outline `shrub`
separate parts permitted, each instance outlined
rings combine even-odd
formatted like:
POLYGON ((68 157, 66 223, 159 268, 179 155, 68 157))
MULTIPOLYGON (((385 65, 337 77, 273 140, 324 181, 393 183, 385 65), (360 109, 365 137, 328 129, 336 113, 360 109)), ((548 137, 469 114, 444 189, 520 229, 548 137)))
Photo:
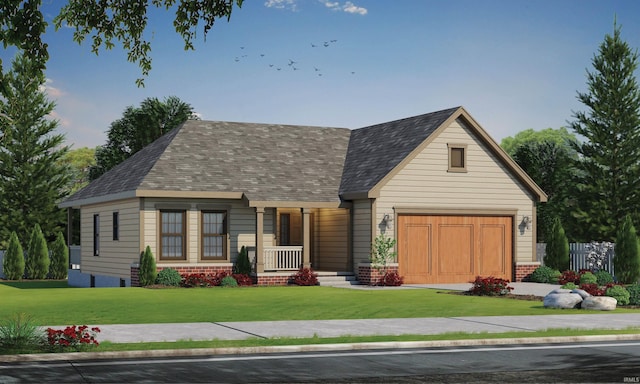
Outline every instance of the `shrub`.
POLYGON ((611 274, 605 270, 600 270, 594 273, 595 277, 596 275, 597 284, 603 286, 614 282, 614 280, 611 274))
POLYGON ((48 248, 43 234, 39 225, 36 223, 33 228, 27 250, 27 257, 25 265, 25 270, 27 278, 32 279, 45 279, 49 272, 50 260, 48 248))
POLYGON ((561 275, 559 271, 545 265, 544 265, 535 269, 531 275, 531 280, 538 283, 553 283, 557 282, 561 275))
POLYGON ((619 285, 615 285, 606 289, 605 295, 617 299, 618 305, 628 305, 630 302, 630 294, 627 289, 623 286, 619 285))
POLYGON ((628 214, 617 234, 616 241, 615 255, 613 261, 617 279, 622 283, 629 284, 637 282, 640 276, 640 254, 638 246, 638 240, 635 228, 631 218, 628 214))
POLYGON ((563 289, 567 289, 572 290, 577 288, 578 286, 573 282, 568 282, 564 284, 563 284, 561 288, 563 289))
POLYGON ((545 250, 546 252, 544 259, 544 264, 552 269, 561 270, 568 270, 570 265, 569 250, 569 243, 559 218, 554 218, 550 236, 547 242, 545 250))
POLYGON ((141 255, 140 259, 139 274, 139 281, 141 286, 147 286, 155 283, 157 275, 156 265, 155 262, 155 258, 149 246, 147 246, 144 251, 141 255))
POLYGON ((628 291, 630 295, 629 300, 629 304, 632 305, 640 305, 640 284, 638 283, 634 283, 634 284, 627 286, 627 291, 628 291))
POLYGON ((596 284, 597 286, 597 279, 595 275, 593 273, 589 272, 584 272, 580 277, 580 283, 583 284, 596 284))
POLYGON ((3 349, 12 349, 16 350, 25 349, 31 349, 40 346, 44 340, 44 336, 37 325, 36 326, 31 317, 23 313, 19 313, 0 323, 0 346, 3 349))
POLYGON ((403 283, 403 277, 400 276, 397 271, 387 271, 380 279, 378 283, 378 285, 383 286, 401 286, 403 283))
POLYGON ((157 275, 155 283, 167 286, 179 286, 182 280, 182 278, 179 272, 171 268, 163 268, 157 275))
POLYGON ((290 276, 289 282, 301 286, 311 286, 318 285, 317 274, 310 268, 305 268, 301 267, 294 275, 290 276))
POLYGON ((238 287, 238 283, 237 282, 231 275, 224 276, 221 280, 220 286, 225 287, 238 287))
POLYGON ((11 234, 7 250, 4 256, 3 263, 3 269, 5 277, 10 280, 18 280, 23 277, 25 269, 25 262, 23 249, 18 239, 17 235, 14 230, 11 234))
POLYGON ((508 285, 510 281, 501 278, 489 277, 485 277, 477 276, 473 283, 473 285, 469 292, 474 295, 481 295, 492 296, 505 295, 509 293, 513 288, 508 285))
POLYGON ((370 256, 370 260, 378 271, 382 273, 386 273, 387 263, 394 260, 396 256, 396 252, 392 252, 392 250, 396 244, 396 240, 391 238, 386 237, 384 234, 380 234, 374 239, 370 256))
POLYGON ((63 279, 67 278, 69 265, 69 250, 65 242, 64 237, 61 232, 58 232, 55 240, 51 246, 51 262, 49 272, 50 277, 53 279, 63 279))
POLYGON ((237 274, 232 274, 233 277, 237 282, 239 286, 249 286, 253 285, 253 279, 247 274, 239 274, 235 273, 237 274))
POLYGON ((100 345, 95 336, 101 331, 98 327, 89 328, 89 327, 85 325, 77 327, 76 325, 66 327, 64 330, 58 330, 50 328, 47 329, 47 337, 49 346, 55 350, 63 350, 69 348, 79 351, 85 350, 94 345, 100 345))
POLYGON ((595 283, 582 283, 584 284, 580 284, 579 288, 585 291, 593 296, 603 296, 605 293, 605 289, 600 287, 595 283))
POLYGON ((558 284, 564 285, 568 283, 572 283, 575 285, 580 283, 580 275, 574 271, 572 270, 565 270, 561 275, 559 279, 558 280, 558 284))
POLYGON ((212 276, 201 273, 196 273, 194 274, 188 274, 182 275, 182 280, 181 285, 188 288, 193 287, 209 287, 214 286, 212 276))
POLYGON ((242 246, 235 264, 233 270, 234 274, 239 274, 250 275, 252 267, 248 257, 248 252, 245 246, 242 246))

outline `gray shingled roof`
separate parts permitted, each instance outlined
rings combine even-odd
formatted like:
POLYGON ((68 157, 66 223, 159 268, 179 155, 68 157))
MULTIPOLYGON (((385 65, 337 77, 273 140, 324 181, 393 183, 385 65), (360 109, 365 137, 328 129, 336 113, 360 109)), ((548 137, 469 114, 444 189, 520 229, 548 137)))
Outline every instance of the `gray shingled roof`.
POLYGON ((340 200, 338 193, 351 130, 343 128, 337 128, 205 121, 187 121, 186 123, 168 133, 67 199, 65 203, 78 200, 136 190, 242 192, 249 200, 266 201, 336 202, 340 200))
POLYGON ((422 115, 375 125, 354 130, 351 135, 340 188, 340 195, 351 193, 367 193, 452 115, 460 107, 456 107, 422 115))

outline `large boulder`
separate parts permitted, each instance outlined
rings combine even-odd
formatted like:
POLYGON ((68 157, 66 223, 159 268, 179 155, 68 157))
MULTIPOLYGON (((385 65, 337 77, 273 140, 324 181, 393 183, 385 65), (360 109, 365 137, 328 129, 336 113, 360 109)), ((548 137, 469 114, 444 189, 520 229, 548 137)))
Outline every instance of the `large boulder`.
POLYGON ((592 295, 585 291, 581 289, 574 289, 570 292, 573 293, 575 293, 580 295, 583 299, 583 300, 588 297, 591 297, 592 295))
POLYGON ((606 296, 591 296, 584 299, 581 304, 581 308, 585 309, 590 310, 611 311, 616 309, 617 301, 615 298, 606 296))
POLYGON ((544 307, 549 308, 555 308, 566 309, 579 308, 581 303, 583 300, 582 296, 576 293, 572 293, 567 290, 568 292, 555 293, 553 291, 545 296, 543 301, 544 307))

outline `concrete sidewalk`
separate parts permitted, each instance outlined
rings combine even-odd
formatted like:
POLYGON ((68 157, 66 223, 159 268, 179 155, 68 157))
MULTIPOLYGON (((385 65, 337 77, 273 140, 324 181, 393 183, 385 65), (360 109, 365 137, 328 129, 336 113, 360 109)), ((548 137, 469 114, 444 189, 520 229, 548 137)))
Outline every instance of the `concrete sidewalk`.
POLYGON ((101 330, 97 340, 118 343, 155 342, 170 342, 182 340, 238 340, 256 338, 310 338, 316 336, 321 338, 349 336, 396 335, 429 335, 456 332, 481 333, 500 333, 514 331, 522 331, 531 332, 549 329, 567 328, 580 329, 624 329, 632 327, 640 327, 640 313, 628 314, 617 314, 606 313, 600 314, 517 316, 456 317, 335 320, 264 321, 252 322, 183 323, 159 324, 127 324, 97 325, 101 330))

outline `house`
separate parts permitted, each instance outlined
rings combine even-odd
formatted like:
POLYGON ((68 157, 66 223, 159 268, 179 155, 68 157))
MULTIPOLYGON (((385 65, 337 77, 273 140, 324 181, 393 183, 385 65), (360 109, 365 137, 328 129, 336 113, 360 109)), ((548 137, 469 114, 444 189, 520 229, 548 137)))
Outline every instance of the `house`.
POLYGON ((372 240, 381 234, 396 239, 397 260, 389 266, 397 270, 407 283, 447 283, 471 281, 478 275, 520 280, 538 266, 535 256, 535 203, 547 201, 545 194, 462 107, 458 107, 357 129, 204 121, 187 121, 137 153, 61 203, 60 207, 81 210, 81 260, 79 273, 90 276, 90 286, 136 286, 136 266, 141 250, 150 245, 159 269, 170 267, 184 273, 230 271, 242 245, 250 249, 257 284, 283 284, 299 266, 311 266, 314 270, 330 273, 353 273, 365 284, 375 278, 376 271, 369 263, 372 240))

